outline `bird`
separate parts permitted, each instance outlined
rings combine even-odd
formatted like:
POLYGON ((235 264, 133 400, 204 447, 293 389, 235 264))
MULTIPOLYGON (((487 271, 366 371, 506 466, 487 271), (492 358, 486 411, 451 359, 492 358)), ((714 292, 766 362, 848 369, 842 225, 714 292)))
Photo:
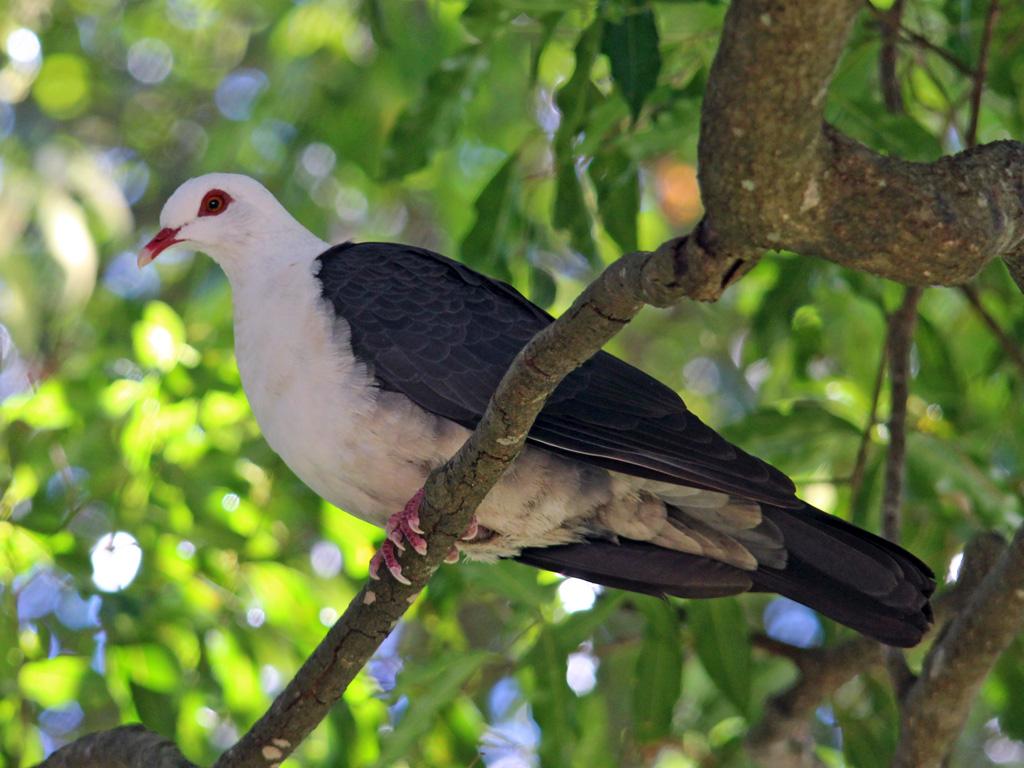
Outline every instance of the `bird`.
MULTIPOLYGON (((489 400, 517 352, 553 318, 510 286, 423 247, 377 242, 329 244, 301 225, 261 183, 242 174, 210 173, 185 181, 162 206, 159 231, 138 253, 140 269, 179 244, 207 254, 223 268, 232 292, 235 355, 244 390, 266 442, 307 486, 336 507, 386 530, 386 538, 370 565, 371 577, 383 578, 382 568, 406 583, 396 552, 408 545, 423 555, 427 546, 417 517, 426 477, 459 449, 481 418, 489 400)), ((887 645, 906 647, 919 643, 933 621, 929 598, 936 584, 930 568, 905 549, 805 503, 786 474, 727 441, 693 414, 673 389, 603 350, 566 377, 551 395, 530 430, 523 452, 485 497, 456 552, 483 562, 508 558, 601 585, 650 595, 711 598, 750 592, 776 592, 887 645)))

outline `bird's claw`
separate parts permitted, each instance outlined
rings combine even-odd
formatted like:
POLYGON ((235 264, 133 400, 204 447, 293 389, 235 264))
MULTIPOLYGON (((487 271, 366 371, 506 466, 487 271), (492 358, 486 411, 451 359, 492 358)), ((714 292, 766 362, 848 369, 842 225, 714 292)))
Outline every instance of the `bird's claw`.
POLYGON ((371 579, 379 580, 381 565, 384 565, 397 582, 407 585, 412 583, 403 575, 397 552, 404 552, 406 541, 415 552, 422 556, 427 554, 427 543, 419 523, 419 508, 423 498, 424 490, 420 489, 406 504, 403 509, 390 517, 385 527, 386 539, 370 562, 369 573, 371 579))
POLYGON ((425 492, 421 488, 406 504, 401 511, 391 516, 386 526, 386 537, 401 551, 405 550, 404 542, 408 542, 412 546, 413 550, 422 556, 427 554, 427 543, 420 526, 419 515, 419 509, 425 492))
POLYGON ((370 561, 369 570, 369 575, 371 579, 376 581, 380 579, 379 571, 382 563, 385 565, 392 576, 397 581, 405 585, 411 585, 410 580, 404 576, 400 563, 398 561, 394 543, 389 539, 383 542, 380 548, 370 561))
MULTIPOLYGON (((380 580, 380 569, 383 564, 397 581, 408 586, 411 582, 403 575, 397 552, 405 552, 405 543, 409 544, 415 552, 422 556, 427 555, 427 543, 420 526, 419 511, 425 491, 421 488, 401 510, 390 517, 385 527, 386 539, 370 562, 369 571, 370 579, 380 580)), ((473 541, 482 531, 490 532, 479 525, 474 516, 460 541, 473 541)), ((459 549, 453 545, 443 561, 449 564, 457 562, 459 558, 459 549)))

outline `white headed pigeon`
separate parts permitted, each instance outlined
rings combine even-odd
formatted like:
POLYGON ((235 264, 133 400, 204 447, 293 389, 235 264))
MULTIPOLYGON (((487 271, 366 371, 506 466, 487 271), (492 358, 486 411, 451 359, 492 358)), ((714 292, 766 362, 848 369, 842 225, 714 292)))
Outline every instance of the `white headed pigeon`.
MULTIPOLYGON (((371 566, 373 575, 383 563, 395 578, 403 579, 394 550, 405 542, 425 552, 417 517, 419 495, 428 474, 454 454, 477 424, 495 388, 519 349, 552 318, 510 287, 429 250, 391 243, 327 244, 298 223, 262 185, 247 176, 217 173, 188 180, 169 198, 160 215, 161 229, 139 254, 140 267, 177 242, 207 253, 224 269, 233 291, 235 350, 245 393, 268 443, 306 484, 333 504, 388 531, 388 537, 371 566)), ((693 415, 674 391, 612 355, 601 352, 565 379, 544 407, 518 460, 486 497, 460 551, 475 559, 509 558, 609 586, 651 594, 701 598, 755 591, 778 592, 887 644, 915 645, 930 625, 933 576, 928 567, 902 548, 801 502, 787 476, 725 440, 693 415)))

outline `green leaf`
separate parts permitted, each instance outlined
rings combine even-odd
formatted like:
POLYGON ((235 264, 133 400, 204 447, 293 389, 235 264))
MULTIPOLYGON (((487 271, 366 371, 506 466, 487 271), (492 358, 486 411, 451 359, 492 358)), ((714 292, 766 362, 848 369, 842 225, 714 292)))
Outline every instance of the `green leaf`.
POLYGON ((466 681, 494 656, 490 652, 476 651, 438 660, 427 667, 420 667, 398 676, 396 692, 407 694, 410 703, 409 707, 390 736, 383 740, 381 753, 376 765, 381 767, 394 765, 404 758, 408 759, 414 744, 433 727, 442 708, 450 704, 459 696, 466 681))
POLYGON ((535 686, 529 698, 537 721, 544 724, 539 752, 542 765, 565 766, 570 764, 577 738, 577 733, 573 715, 576 709, 576 698, 566 683, 567 653, 550 627, 545 627, 541 632, 536 644, 524 661, 534 673, 535 686))
POLYGON ((747 622, 739 602, 731 597, 712 600, 689 602, 687 611, 696 651, 703 666, 720 691, 746 716, 750 711, 751 673, 752 661, 747 622))
POLYGON ((168 738, 173 739, 175 735, 178 715, 178 707, 176 698, 165 693, 157 692, 131 681, 130 686, 133 702, 143 724, 149 729, 168 738))
POLYGON ((647 96, 655 87, 661 66, 658 31, 653 11, 648 0, 617 0, 605 4, 603 11, 611 9, 621 13, 621 19, 604 23, 601 51, 610 59, 612 77, 620 93, 629 105, 634 121, 638 117, 647 96))
POLYGON ((682 674, 683 655, 676 610, 668 601, 644 597, 636 599, 636 603, 647 619, 639 657, 637 662, 636 685, 633 691, 633 711, 637 740, 641 743, 657 742, 670 736, 673 712, 680 695, 682 674))
POLYGON ((553 304, 557 291, 557 284, 550 272, 539 267, 531 266, 529 276, 529 296, 533 302, 543 308, 548 308, 553 304))
POLYGON ((458 126, 466 106, 471 100, 481 76, 487 68, 487 50, 481 45, 475 44, 444 60, 429 78, 417 97, 400 115, 390 135, 383 163, 383 176, 388 179, 399 178, 425 167, 439 148, 449 144, 458 126))
POLYGON ((597 18, 580 36, 575 47, 575 66, 572 76, 558 92, 556 99, 556 104, 561 114, 561 118, 554 142, 556 157, 561 165, 571 161, 574 140, 585 124, 590 106, 595 94, 600 95, 591 82, 590 75, 598 50, 602 26, 601 18, 597 18))
POLYGON ((465 263, 480 268, 504 269, 506 274, 501 276, 507 278, 508 269, 506 264, 511 238, 511 231, 517 217, 516 206, 516 194, 518 187, 516 171, 518 155, 513 154, 500 167, 478 196, 475 206, 476 221, 461 243, 460 252, 465 263))
POLYGON ((898 735, 899 712, 890 688, 864 676, 860 681, 865 689, 859 702, 860 706, 849 710, 837 709, 836 717, 843 734, 843 750, 849 766, 880 766, 889 765, 895 751, 898 735))
POLYGON ((61 706, 76 698, 83 680, 88 672, 89 658, 82 656, 61 655, 50 659, 25 663, 18 671, 18 686, 24 696, 36 702, 41 706, 49 708, 61 706))
POLYGON ((568 230, 572 248, 583 255, 593 264, 598 264, 597 247, 593 237, 591 216, 585 200, 583 188, 574 164, 563 164, 558 169, 554 209, 552 223, 556 228, 568 230))
POLYGON ((594 183, 601 219, 605 229, 624 251, 631 252, 637 250, 637 217, 639 212, 640 196, 639 170, 635 161, 619 148, 596 154, 588 169, 589 174, 594 183))

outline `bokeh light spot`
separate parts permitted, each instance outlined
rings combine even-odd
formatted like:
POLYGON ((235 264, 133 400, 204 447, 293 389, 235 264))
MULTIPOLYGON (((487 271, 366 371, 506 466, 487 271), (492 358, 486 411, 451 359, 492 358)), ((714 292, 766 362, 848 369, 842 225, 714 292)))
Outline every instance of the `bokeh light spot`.
POLYGON ((88 107, 90 92, 90 75, 86 62, 78 56, 63 53, 49 55, 45 59, 33 89, 33 94, 41 109, 52 117, 64 119, 78 115, 88 107))
POLYGON ((217 87, 214 98, 216 104, 221 113, 230 120, 243 121, 250 117, 254 101, 266 88, 268 84, 268 78, 262 71, 255 69, 240 69, 226 76, 217 87))
POLYGON ((567 578, 561 582, 558 588, 558 596, 564 610, 568 613, 572 613, 589 610, 593 607, 597 597, 601 591, 601 587, 576 578, 567 578))
POLYGON ((9 33, 6 39, 5 49, 9 57, 18 64, 33 64, 41 58, 41 45, 38 37, 34 32, 26 28, 17 28, 9 33))
POLYGON ((132 583, 141 567, 142 551, 136 539, 129 533, 122 531, 105 534, 98 540, 91 553, 90 557, 93 569, 92 579, 97 588, 106 592, 116 592, 124 589, 132 583))
POLYGON ((146 38, 136 42, 129 48, 126 59, 127 68, 132 77, 142 83, 150 85, 162 82, 170 73, 173 67, 173 54, 170 48, 161 40, 154 38, 146 38))
POLYGON ((567 662, 566 681, 571 690, 578 696, 583 696, 589 693, 595 688, 597 681, 597 673, 599 662, 589 648, 584 648, 579 651, 569 654, 567 662))
POLYGON ((340 549, 331 542, 322 540, 316 542, 312 547, 310 553, 310 562, 315 573, 322 578, 334 578, 340 571, 343 564, 343 558, 340 549))

